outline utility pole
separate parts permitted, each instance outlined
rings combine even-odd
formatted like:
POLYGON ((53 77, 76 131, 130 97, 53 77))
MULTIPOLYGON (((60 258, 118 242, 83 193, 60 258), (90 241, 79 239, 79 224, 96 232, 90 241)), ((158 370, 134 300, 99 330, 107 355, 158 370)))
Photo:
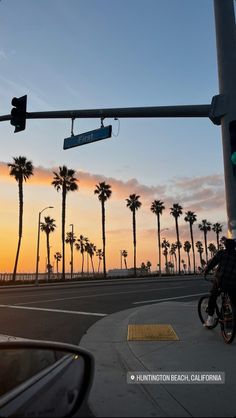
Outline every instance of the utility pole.
POLYGON ((231 122, 236 120, 236 29, 234 7, 233 0, 214 0, 215 26, 216 34, 218 70, 219 84, 219 89, 221 100, 219 103, 220 112, 221 116, 220 120, 222 132, 223 155, 224 161, 225 184, 226 202, 228 222, 228 236, 232 238, 236 238, 236 171, 231 161, 232 149, 232 138, 230 134, 229 126, 231 122))

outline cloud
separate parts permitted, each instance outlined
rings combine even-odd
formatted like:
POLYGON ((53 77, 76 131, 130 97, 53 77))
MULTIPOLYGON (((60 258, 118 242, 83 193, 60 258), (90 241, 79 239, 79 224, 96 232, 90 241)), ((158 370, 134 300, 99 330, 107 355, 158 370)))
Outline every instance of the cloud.
MULTIPOLYGON (((121 180, 111 177, 106 177, 100 174, 95 174, 77 170, 76 175, 78 179, 79 190, 82 192, 91 192, 99 182, 106 182, 112 186, 112 197, 117 200, 125 199, 131 194, 135 193, 140 195, 140 199, 144 207, 150 207, 151 202, 155 199, 159 199, 163 201, 167 211, 175 203, 179 203, 183 208, 183 212, 190 210, 195 212, 208 211, 215 209, 225 209, 225 196, 223 176, 218 174, 209 176, 205 176, 194 178, 187 178, 173 179, 171 183, 167 185, 158 185, 148 186, 139 182, 137 179, 133 178, 126 181, 121 180)), ((46 168, 42 166, 37 166, 34 171, 34 176, 28 180, 28 184, 33 185, 44 185, 50 187, 53 179, 53 171, 58 171, 58 167, 46 168)), ((9 169, 6 162, 0 162, 0 177, 10 180, 9 173, 9 169)))

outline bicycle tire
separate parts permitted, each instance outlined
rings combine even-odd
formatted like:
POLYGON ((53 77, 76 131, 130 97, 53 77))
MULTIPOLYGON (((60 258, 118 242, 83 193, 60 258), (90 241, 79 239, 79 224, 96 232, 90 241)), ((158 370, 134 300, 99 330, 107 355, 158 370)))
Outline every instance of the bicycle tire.
POLYGON ((236 310, 229 297, 227 297, 225 302, 223 304, 221 310, 221 322, 220 320, 221 331, 224 341, 228 344, 232 343, 235 337, 236 333, 236 310))
MULTIPOLYGON (((205 295, 201 297, 198 302, 198 314, 201 321, 204 324, 207 318, 208 314, 208 305, 209 295, 205 295)), ((214 329, 218 324, 219 320, 219 316, 218 307, 216 307, 216 310, 214 316, 214 325, 206 328, 210 329, 214 329)))

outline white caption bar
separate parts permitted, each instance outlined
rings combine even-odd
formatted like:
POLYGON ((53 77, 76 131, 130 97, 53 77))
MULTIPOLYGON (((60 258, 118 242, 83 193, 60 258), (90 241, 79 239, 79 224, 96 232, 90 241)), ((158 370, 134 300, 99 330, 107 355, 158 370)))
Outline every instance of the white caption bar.
POLYGON ((184 371, 178 372, 174 371, 160 372, 139 372, 137 371, 133 372, 127 372, 127 383, 132 384, 225 384, 225 372, 219 371, 214 372, 204 371, 184 371))

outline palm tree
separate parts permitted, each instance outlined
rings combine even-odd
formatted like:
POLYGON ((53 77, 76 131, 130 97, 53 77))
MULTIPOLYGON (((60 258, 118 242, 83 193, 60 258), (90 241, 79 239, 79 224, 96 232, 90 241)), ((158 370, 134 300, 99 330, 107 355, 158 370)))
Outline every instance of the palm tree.
POLYGON ((222 231, 223 225, 221 225, 221 224, 217 222, 212 225, 212 229, 216 234, 217 246, 217 250, 219 250, 219 246, 220 244, 219 239, 219 235, 222 231))
POLYGON ((165 238, 162 239, 162 243, 161 245, 163 249, 164 247, 163 254, 165 257, 165 263, 166 269, 166 273, 168 273, 168 262, 167 258, 168 254, 168 249, 170 246, 169 240, 168 242, 165 238))
POLYGON ((61 235, 62 241, 62 279, 65 280, 65 230, 66 208, 66 196, 69 191, 74 191, 78 190, 78 186, 76 182, 79 181, 74 176, 76 172, 72 169, 68 169, 65 165, 59 168, 59 172, 53 172, 54 178, 51 184, 55 187, 57 191, 62 191, 62 237, 61 235))
POLYGON ((85 251, 87 254, 87 275, 89 275, 89 247, 90 243, 88 238, 86 237, 84 241, 85 241, 85 245, 84 249, 85 247, 85 251))
POLYGON ((189 241, 185 241, 184 244, 184 250, 187 254, 188 258, 188 271, 190 274, 191 268, 190 257, 189 252, 190 254, 191 244, 189 241))
POLYGON ((211 258, 216 254, 217 250, 216 246, 212 243, 211 242, 208 246, 208 248, 211 254, 211 258))
POLYGON ((82 261, 81 274, 83 277, 84 269, 84 257, 85 247, 85 243, 87 238, 82 235, 80 235, 80 236, 76 243, 75 242, 75 246, 76 250, 80 251, 82 257, 82 261))
POLYGON ((184 219, 187 222, 189 222, 190 229, 191 245, 192 247, 193 261, 194 275, 196 272, 196 268, 195 251, 194 247, 193 230, 193 225, 197 220, 197 216, 194 212, 190 211, 185 212, 185 216, 186 215, 184 219))
POLYGON ((96 256, 97 256, 99 261, 98 264, 98 273, 99 275, 100 268, 100 264, 103 257, 102 249, 98 249, 96 252, 96 256))
POLYGON ((102 213, 102 230, 103 250, 103 269, 104 277, 106 277, 106 256, 105 249, 106 245, 105 226, 105 203, 111 196, 112 192, 111 187, 110 185, 105 183, 106 182, 102 182, 97 185, 96 184, 96 189, 94 190, 94 194, 97 194, 99 199, 101 203, 102 213))
POLYGON ((176 251, 177 247, 176 243, 172 243, 170 247, 170 251, 169 252, 171 256, 174 256, 175 262, 175 273, 177 273, 177 262, 176 251))
POLYGON ((196 245, 199 255, 200 259, 200 264, 202 268, 203 262, 202 254, 204 250, 203 249, 203 245, 201 241, 197 241, 195 245, 196 245))
POLYGON ((71 280, 73 277, 73 247, 76 240, 76 238, 75 234, 71 231, 67 232, 66 235, 65 242, 70 245, 71 257, 70 265, 71 267, 71 280))
POLYGON ((132 212, 133 230, 133 237, 134 255, 134 277, 136 277, 136 211, 140 208, 142 204, 139 200, 140 196, 135 194, 131 194, 128 199, 126 199, 127 204, 126 205, 131 211, 132 212))
POLYGON ((164 203, 160 200, 154 200, 151 205, 151 210, 157 217, 157 227, 158 245, 158 259, 159 271, 159 275, 161 275, 161 245, 160 220, 160 216, 165 208, 164 203))
POLYGON ((44 223, 42 222, 40 226, 41 231, 45 232, 46 236, 47 257, 47 261, 48 277, 48 281, 50 280, 50 276, 52 265, 51 267, 50 258, 50 248, 49 237, 51 232, 55 232, 54 231, 56 227, 55 220, 49 216, 45 216, 44 219, 44 223))
POLYGON ((128 255, 128 252, 125 250, 123 250, 122 253, 123 258, 124 258, 125 267, 127 270, 127 263, 126 259, 128 255))
MULTIPOLYGON (((171 209, 170 207, 170 213, 175 219, 176 234, 177 238, 177 245, 179 242, 179 235, 178 220, 178 216, 179 218, 181 214, 182 216, 182 206, 177 203, 175 203, 171 209)), ((178 250, 178 272, 180 275, 180 249, 179 244, 177 248, 178 250)))
POLYGON ((90 257, 91 261, 91 262, 93 273, 94 275, 95 271, 94 270, 93 257, 96 252, 96 246, 92 243, 88 243, 87 247, 87 251, 90 257))
POLYGON ((58 267, 59 263, 61 260, 62 256, 60 252, 56 252, 54 255, 54 257, 56 261, 57 275, 58 278, 58 267))
POLYGON ((19 196, 19 220, 18 239, 18 243, 15 261, 12 280, 15 281, 16 277, 18 261, 19 257, 21 243, 23 227, 23 182, 30 178, 33 174, 34 168, 32 162, 28 160, 23 156, 13 158, 14 163, 8 163, 8 167, 10 167, 10 176, 13 176, 18 184, 19 196))
POLYGON ((206 257, 206 263, 208 262, 208 258, 207 245, 207 232, 211 231, 211 223, 209 222, 205 219, 203 219, 201 224, 199 224, 199 228, 202 232, 203 230, 204 236, 205 251, 206 257))

